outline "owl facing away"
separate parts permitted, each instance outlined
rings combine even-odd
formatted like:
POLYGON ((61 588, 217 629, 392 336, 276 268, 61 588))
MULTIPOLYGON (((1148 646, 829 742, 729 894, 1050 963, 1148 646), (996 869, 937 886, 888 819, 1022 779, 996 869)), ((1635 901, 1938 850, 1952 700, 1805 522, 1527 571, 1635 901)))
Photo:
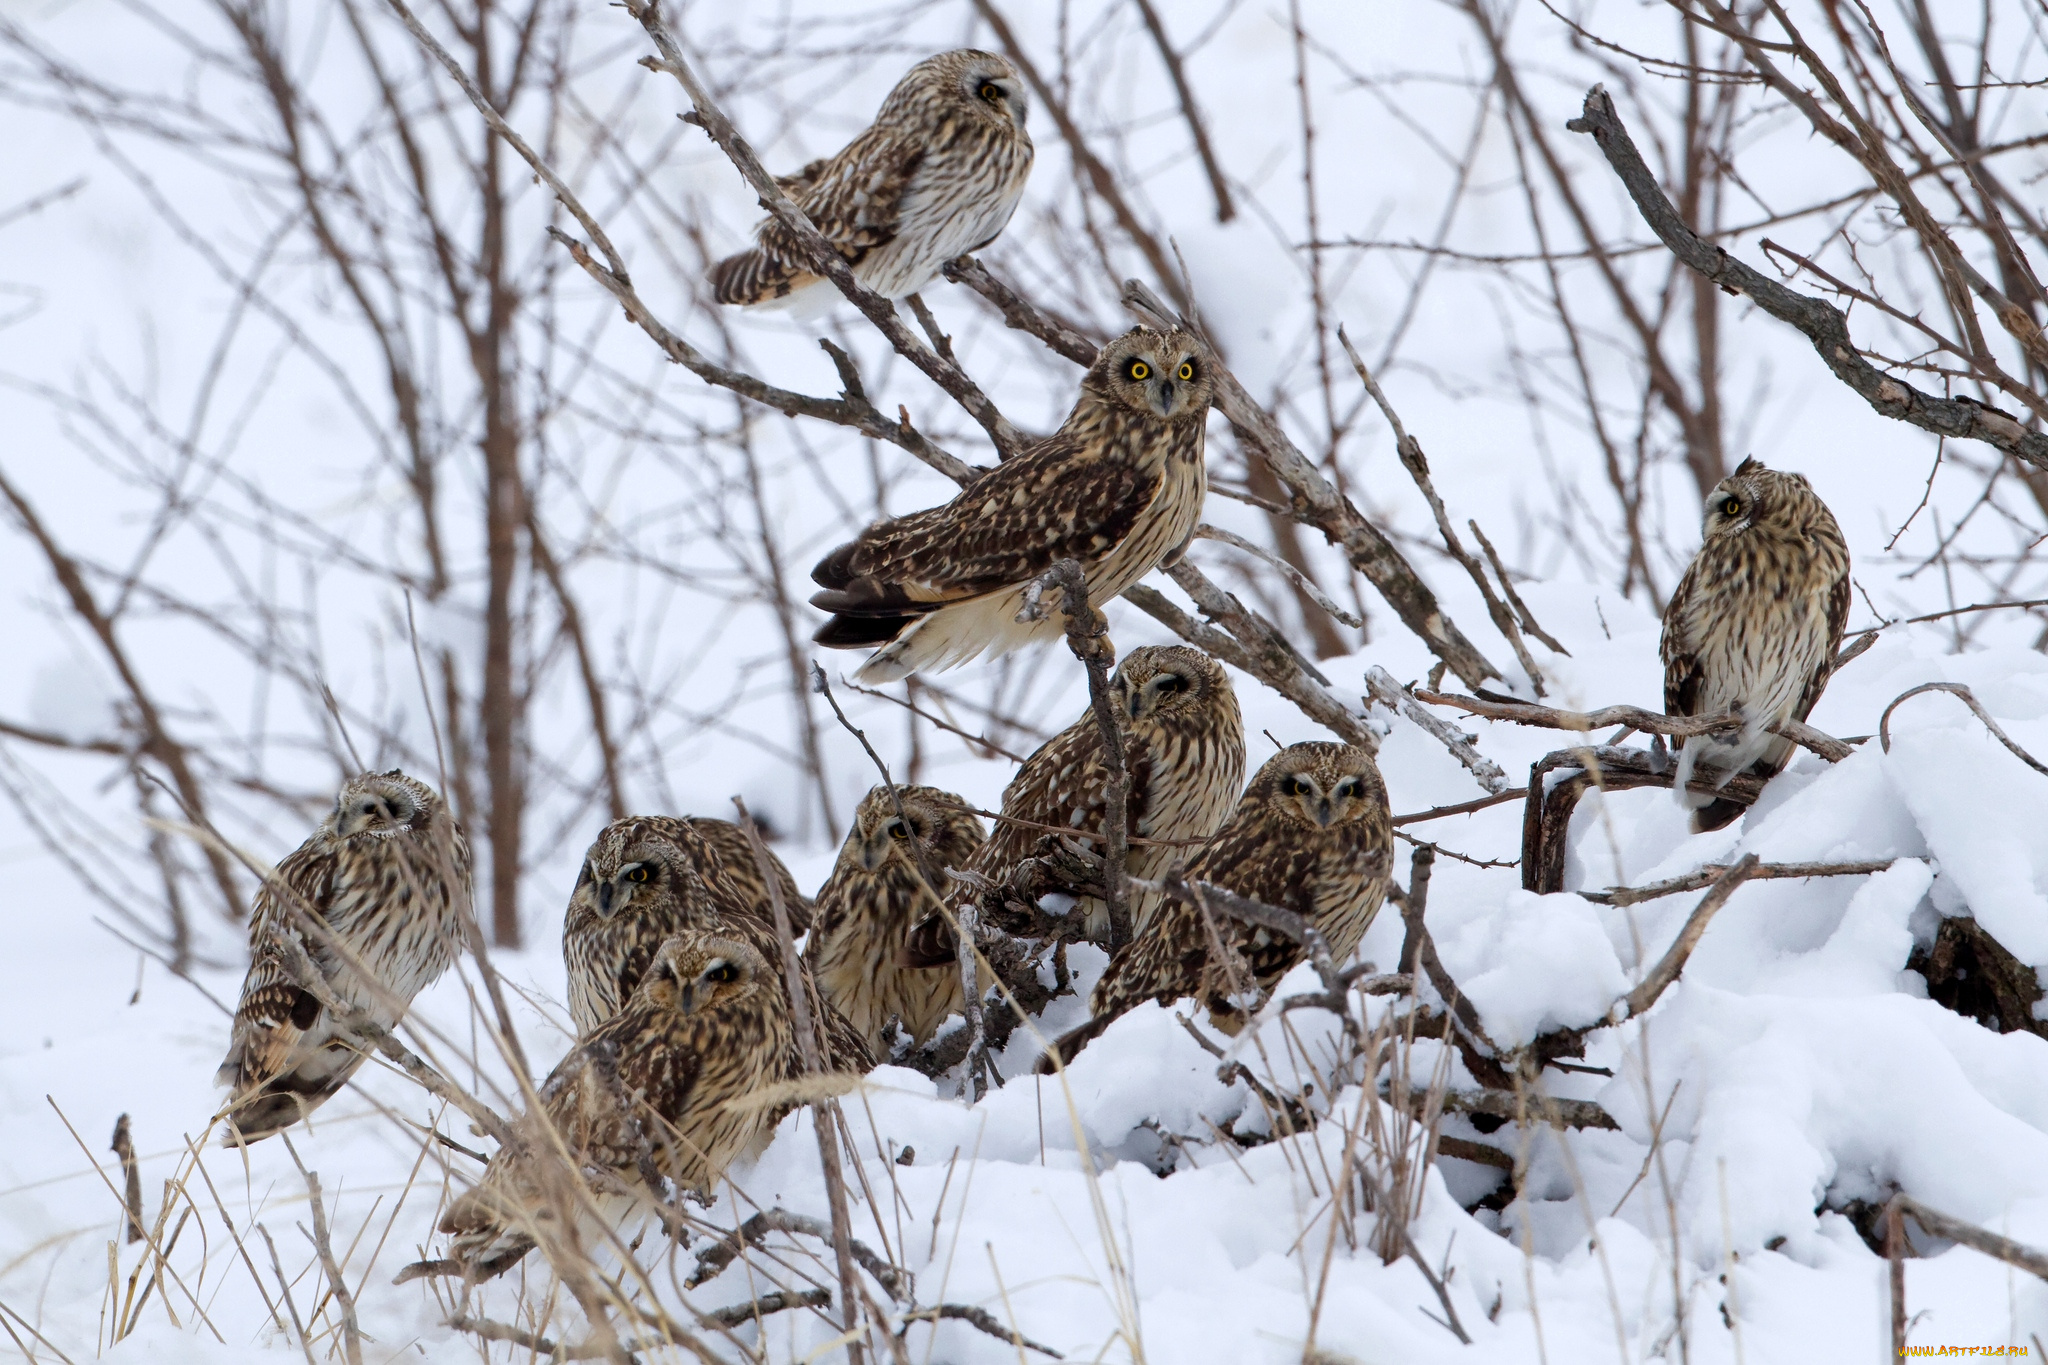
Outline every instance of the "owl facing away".
POLYGON ((881 646, 854 675, 873 685, 1060 637, 1065 615, 1054 608, 1039 622, 1018 622, 1027 586, 1055 562, 1073 557, 1087 576, 1089 602, 1098 609, 1155 568, 1178 558, 1192 535, 1206 495, 1204 432, 1211 391, 1206 356, 1194 335, 1178 330, 1156 331, 1140 327, 1107 345, 1082 380, 1079 398, 1059 431, 983 474, 945 505, 876 524, 826 556, 811 573, 822 589, 810 600, 833 617, 813 638, 832 649, 881 646))
POLYGON ((471 858, 467 840, 433 789, 395 770, 356 776, 341 788, 333 808, 301 846, 281 860, 258 894, 250 928, 251 962, 233 1020, 230 1047, 215 1080, 231 1090, 222 1112, 229 1144, 253 1142, 292 1125, 339 1091, 363 1060, 347 1029, 301 981, 297 968, 308 960, 334 997, 385 1030, 395 1027, 416 995, 454 964, 461 942, 461 916, 471 912, 471 858), (296 912, 310 914, 326 933, 303 929, 296 912))
POLYGON ((737 1155, 772 1127, 769 1109, 753 1101, 759 1091, 782 1080, 794 1035, 778 972, 746 941, 688 929, 663 942, 627 1006, 573 1048, 538 1090, 538 1115, 527 1116, 524 1148, 499 1151, 476 1187, 453 1201, 438 1227, 452 1238, 450 1254, 474 1281, 508 1270, 531 1248, 560 1238, 566 1212, 579 1224, 585 1248, 640 1197, 660 1197, 647 1186, 650 1173, 708 1195, 737 1155), (570 1186, 572 1167, 559 1158, 564 1150, 578 1168, 607 1172, 611 1188, 586 1194, 570 1186))
MULTIPOLYGON (((614 1015, 633 994, 660 944, 684 928, 717 933, 747 941, 778 970, 774 980, 780 982, 781 945, 764 890, 751 891, 729 875, 726 862, 699 832, 696 821, 664 816, 633 816, 610 823, 589 848, 564 917, 563 944, 571 1015, 582 1038, 614 1015)), ((834 1069, 866 1071, 875 1064, 864 1038, 833 1007, 822 1005, 812 1011, 822 1027, 824 1051, 834 1069)))
POLYGON ((1720 829, 1743 812, 1741 803, 1688 790, 1696 766, 1717 775, 1719 785, 1744 768, 1767 779, 1788 764, 1795 746, 1766 728, 1777 721, 1806 719, 1827 684, 1847 623, 1851 600, 1850 555, 1834 517, 1803 476, 1770 470, 1751 457, 1718 485, 1707 500, 1703 518, 1703 545, 1677 586, 1664 614, 1661 654, 1665 667, 1665 707, 1673 716, 1739 712, 1746 723, 1736 734, 1689 737, 1680 750, 1676 789, 1693 811, 1694 830, 1720 829))
MULTIPOLYGON (((726 874, 747 904, 763 908, 773 922, 768 891, 753 845, 741 827, 732 822, 706 817, 693 816, 681 818, 696 832, 721 863, 726 874)), ((787 867, 765 843, 762 848, 795 937, 809 932, 814 914, 811 900, 802 894, 787 867)))
MULTIPOLYGON (((1185 843, 1213 836, 1231 809, 1244 778, 1245 742, 1239 704, 1225 668, 1200 650, 1185 646, 1146 646, 1131 651, 1111 679, 1110 695, 1125 724, 1125 756, 1130 779, 1126 831, 1135 838, 1159 842, 1130 844, 1125 862, 1127 875, 1153 881, 1175 861, 1187 861, 1197 851, 1185 843)), ((1005 884, 1023 860, 1045 851, 1059 837, 1046 827, 1100 836, 1107 815, 1108 772, 1104 763, 1100 728, 1090 708, 1027 758, 1005 790, 995 831, 966 868, 1005 884)), ((928 925, 918 936, 911 960, 935 967, 952 960, 953 936, 942 922, 928 925)), ((1079 901, 1090 939, 1108 942, 1107 907, 1095 897, 1079 901)), ((1158 903, 1155 895, 1129 896, 1133 932, 1142 934, 1158 903)))
POLYGON ((884 1031, 893 1016, 917 1044, 927 1042, 945 1018, 962 1011, 962 984, 956 971, 918 969, 902 962, 907 944, 920 919, 939 908, 932 893, 946 891, 945 868, 964 868, 985 839, 984 826, 961 797, 930 787, 874 787, 860 804, 832 872, 818 894, 818 924, 806 951, 820 990, 866 1038, 878 1056, 884 1053, 884 1031))
MULTIPOLYGON (((1393 833, 1386 789, 1372 757, 1356 745, 1309 741, 1288 747, 1267 761, 1252 779, 1224 827, 1188 866, 1188 881, 1209 883, 1253 900, 1296 912, 1320 930, 1338 964, 1353 954, 1386 897, 1393 866, 1393 833)), ((1250 1011, 1305 954, 1293 939, 1214 914, 1215 942, 1200 908, 1175 900, 1160 907, 1147 931, 1117 952, 1090 997, 1090 1020, 1053 1045, 1062 1062, 1068 1062, 1112 1021, 1149 998, 1165 1004, 1191 996, 1207 1007, 1211 1023, 1231 1035, 1241 1031, 1250 1011)))
MULTIPOLYGON (((1035 154, 1026 126, 1029 95, 1015 68, 999 55, 965 49, 938 54, 914 66, 888 95, 873 123, 839 153, 813 162, 777 183, 843 257, 863 286, 892 300, 913 294, 937 276, 946 261, 991 243, 1008 223, 1022 195, 1035 154)), ((756 229, 756 246, 719 261, 710 274, 716 300, 723 304, 793 306, 801 314, 821 313, 840 297, 829 281, 812 271, 810 259, 784 226, 771 216, 756 229)))

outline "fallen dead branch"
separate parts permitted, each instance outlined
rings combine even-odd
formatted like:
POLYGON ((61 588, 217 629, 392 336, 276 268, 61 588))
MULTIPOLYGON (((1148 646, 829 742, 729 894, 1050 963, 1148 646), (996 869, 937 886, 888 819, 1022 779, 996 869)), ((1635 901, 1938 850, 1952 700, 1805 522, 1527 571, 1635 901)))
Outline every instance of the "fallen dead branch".
POLYGON ((987 1310, 969 1305, 942 1304, 911 1310, 901 1315, 904 1327, 898 1329, 897 1336, 902 1338, 911 1322, 952 1320, 965 1322, 983 1332, 1007 1343, 1060 1360, 1065 1358, 1062 1353, 1033 1341, 1019 1333, 1005 1327, 987 1310))
MULTIPOLYGON (((833 1230, 814 1218, 773 1207, 756 1214, 698 1254, 695 1269, 684 1282, 684 1288, 693 1288, 717 1276, 747 1249, 748 1245, 759 1241, 770 1231, 811 1237, 830 1244, 833 1230)), ((851 1255, 896 1302, 906 1301, 912 1287, 911 1274, 887 1262, 858 1240, 850 1240, 851 1255)))
POLYGON ((1903 1192, 1893 1196, 1888 1206, 1902 1215, 1911 1217, 1930 1233, 1970 1247, 1975 1250, 2048 1281, 2048 1255, 2017 1242, 1931 1208, 1903 1192))
MULTIPOLYGON (((1579 892, 1582 898, 1594 902, 1619 906, 1628 906, 1665 896, 1693 890, 1712 884, 1730 869, 1726 864, 1709 864, 1687 874, 1639 887, 1613 887, 1604 892, 1579 892)), ((1759 863, 1748 875, 1750 879, 1757 880, 1864 875, 1883 871, 1892 866, 1894 859, 1856 862, 1826 863, 1759 863)))
POLYGON ((1880 718, 1879 733, 1881 746, 1887 754, 1890 748, 1889 719, 1898 706, 1911 697, 1931 691, 1943 691, 1959 697, 2002 745, 2035 771, 2048 775, 2048 767, 2034 758, 2010 738, 1985 710, 1968 687, 1961 684, 1945 682, 1932 682, 1912 688, 1896 697, 1887 707, 1880 718))
MULTIPOLYGON (((1571 814, 1585 791, 1596 786, 1608 792, 1645 787, 1672 787, 1676 768, 1668 755, 1638 749, 1588 746, 1554 751, 1532 765, 1525 806, 1521 863, 1523 888, 1545 895, 1563 890, 1571 814)), ((1751 804, 1761 793, 1764 783, 1754 774, 1741 771, 1716 782, 1711 773, 1698 773, 1687 789, 1751 804)))

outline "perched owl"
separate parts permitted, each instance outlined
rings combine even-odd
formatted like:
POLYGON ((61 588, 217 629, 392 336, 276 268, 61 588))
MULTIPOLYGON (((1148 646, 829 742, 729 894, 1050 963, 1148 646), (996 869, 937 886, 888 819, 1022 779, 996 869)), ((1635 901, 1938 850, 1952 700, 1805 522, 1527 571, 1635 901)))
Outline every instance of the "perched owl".
MULTIPOLYGON (((705 817, 682 817, 717 856, 734 885, 748 904, 762 907, 772 920, 768 891, 751 843, 741 827, 731 822, 705 817)), ((813 915, 812 901, 802 895, 788 869, 775 854, 763 847, 791 925, 792 935, 801 936, 810 931, 813 915)))
MULTIPOLYGON (((781 945, 763 889, 757 899, 730 876, 724 861, 699 832, 695 821, 663 816, 637 816, 611 822, 590 846, 564 918, 563 943, 571 1014, 580 1035, 585 1037, 619 1010, 636 989, 659 945, 684 928, 744 939, 778 969, 775 979, 780 982, 781 945)), ((866 1071, 875 1063, 863 1036, 828 1004, 814 1011, 823 1025, 825 1049, 833 1069, 866 1071)))
MULTIPOLYGON (((1189 865, 1187 876, 1302 915, 1320 930, 1339 964, 1354 952, 1386 896, 1392 872, 1393 834, 1386 789, 1372 757, 1354 745, 1309 741, 1284 748, 1256 773, 1223 829, 1189 865)), ((1090 997, 1090 1020, 1053 1045, 1065 1063, 1118 1016, 1150 998, 1166 1004, 1191 996, 1207 1007, 1213 1025, 1235 1035, 1248 1017, 1239 1001, 1248 993, 1261 998, 1304 957, 1301 947, 1286 937, 1217 915, 1215 928, 1227 955, 1218 961, 1200 909, 1172 900, 1160 908, 1148 930, 1116 953, 1090 997)))
POLYGON ((472 912, 471 854, 466 839, 434 790, 396 770, 354 777, 341 788, 333 810, 301 846, 281 860, 258 894, 249 934, 252 958, 232 1025, 230 1046, 215 1081, 232 1089, 223 1111, 229 1145, 254 1141, 291 1126, 338 1091, 363 1060, 343 1026, 300 981, 294 966, 302 949, 335 997, 386 1029, 394 1028, 415 996, 453 964, 461 944, 461 916, 472 912), (294 909, 314 915, 339 946, 299 927, 294 909))
MULTIPOLYGON (((1189 862, 1197 850, 1164 841, 1202 840, 1215 833, 1229 812, 1244 779, 1245 741, 1237 699, 1225 669, 1203 652, 1186 646, 1147 646, 1132 650, 1111 680, 1112 701, 1126 721, 1126 759, 1130 780, 1126 827, 1129 835, 1162 843, 1129 846, 1126 874, 1151 881, 1176 861, 1189 862)), ((1100 834, 1105 819, 1108 775, 1103 762, 1100 727, 1090 708, 1077 720, 1031 754, 1005 789, 1000 813, 1018 823, 1002 820, 967 868, 1004 884, 1022 860, 1041 852, 1055 839, 1043 826, 1100 834)), ((925 926, 910 959, 932 965, 951 960, 953 934, 940 922, 925 926)), ((1090 938, 1107 942, 1107 909, 1101 901, 1090 896, 1081 902, 1090 938)), ((1133 932, 1143 933, 1158 901, 1153 895, 1129 897, 1133 932)))
POLYGON ((918 1044, 927 1041, 945 1018, 962 1010, 962 984, 957 972, 911 968, 902 963, 906 943, 918 921, 938 908, 931 892, 945 893, 944 869, 966 867, 985 836, 983 825, 959 796, 925 786, 898 786, 902 816, 888 787, 876 786, 862 801, 836 863, 818 896, 818 925, 806 951, 820 991, 864 1034, 877 1055, 884 1055, 883 1033, 892 1016, 918 1044), (919 858, 938 881, 928 891, 919 858))
MULTIPOLYGON (((836 155, 815 161, 777 183, 848 262, 860 283, 889 299, 902 299, 936 278, 946 261, 991 243, 1007 224, 1028 180, 1035 152, 1025 126, 1029 98, 1015 68, 999 55, 959 49, 929 58, 912 68, 886 98, 874 122, 836 155)), ((749 305, 788 300, 805 312, 821 310, 839 297, 782 224, 770 217, 757 228, 757 246, 720 261, 710 274, 719 303, 749 305)))
POLYGON ((1055 562, 1073 557, 1087 575, 1090 604, 1098 608, 1162 563, 1177 559, 1194 531, 1205 498, 1204 429, 1211 393, 1206 357, 1192 334, 1135 328, 1103 349, 1081 383, 1081 394, 1061 430, 977 478, 949 503, 872 526, 816 565, 814 605, 835 615, 814 638, 834 649, 884 645, 856 673, 861 682, 883 683, 1062 635, 1064 614, 1055 609, 1036 623, 1016 621, 1027 586, 1055 562))
POLYGON ((1850 556, 1836 520, 1803 476, 1772 471, 1751 457, 1718 485, 1705 504, 1702 547, 1677 585, 1664 615, 1661 654, 1665 667, 1665 708, 1670 715, 1742 714, 1746 727, 1732 735, 1692 737, 1682 745, 1676 783, 1682 800, 1694 808, 1694 830, 1720 829, 1742 813, 1742 804, 1687 791, 1695 766, 1713 769, 1722 781, 1746 767, 1766 779, 1783 770, 1795 745, 1766 728, 1784 719, 1805 720, 1827 683, 1844 632, 1851 603, 1850 556))
MULTIPOLYGON (((738 939, 688 929, 664 941, 627 1006, 574 1047, 537 1091, 542 1122, 528 1115, 525 1150, 500 1151, 475 1188, 455 1200, 438 1226, 453 1237, 451 1255, 474 1280, 501 1274, 559 1225, 560 1211, 582 1203, 574 1190, 549 1189, 550 1179, 566 1182, 566 1163, 540 1155, 565 1149, 579 1167, 609 1172, 631 1190, 645 1191, 648 1171, 707 1195, 735 1157, 769 1127, 770 1110, 751 1100, 762 1088, 784 1080, 794 1033, 778 973, 756 948, 738 939)), ((598 1191, 592 1203, 607 1221, 631 1205, 614 1192, 598 1191)))

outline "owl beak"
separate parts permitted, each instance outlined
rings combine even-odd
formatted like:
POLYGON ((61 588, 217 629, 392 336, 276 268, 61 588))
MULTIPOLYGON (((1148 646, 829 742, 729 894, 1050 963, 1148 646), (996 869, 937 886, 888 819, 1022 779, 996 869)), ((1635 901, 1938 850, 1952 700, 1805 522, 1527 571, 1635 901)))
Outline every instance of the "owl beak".
POLYGON ((874 872, 888 859, 891 837, 886 827, 863 841, 860 846, 859 860, 865 871, 874 872))
POLYGON ((598 911, 601 916, 609 918, 612 913, 615 886, 609 882, 600 882, 596 889, 598 911))
POLYGON ((1335 819, 1331 801, 1326 797, 1318 800, 1315 812, 1315 818, 1319 826, 1323 828, 1329 828, 1335 819))
POLYGON ((678 988, 677 1001, 678 1012, 687 1015, 694 1011, 694 999, 695 987, 694 983, 680 983, 678 988))
POLYGON ((1147 395, 1149 404, 1158 416, 1167 417, 1172 415, 1177 384, 1171 379, 1161 378, 1151 381, 1147 386, 1147 395))

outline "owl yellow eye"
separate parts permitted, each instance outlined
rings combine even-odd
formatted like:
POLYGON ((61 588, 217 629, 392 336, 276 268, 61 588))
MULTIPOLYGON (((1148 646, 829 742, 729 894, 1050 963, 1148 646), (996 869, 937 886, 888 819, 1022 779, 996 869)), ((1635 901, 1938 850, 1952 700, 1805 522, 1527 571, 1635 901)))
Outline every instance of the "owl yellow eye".
POLYGON ((651 871, 648 866, 641 864, 633 867, 625 873, 624 878, 627 882, 638 883, 645 883, 651 880, 651 871))
POLYGON ((714 983, 723 984, 730 983, 738 979, 739 973, 736 967, 729 963, 721 963, 706 972, 705 979, 714 983))
POLYGON ((1178 378, 1182 381, 1191 381, 1195 376, 1195 368, 1191 362, 1184 361, 1180 366, 1177 372, 1178 378))
POLYGON ((984 82, 977 92, 978 96, 984 100, 993 103, 999 101, 1003 98, 1004 93, 1001 87, 992 82, 984 82))
POLYGON ((1150 378, 1151 368, 1147 363, 1141 360, 1133 360, 1127 368, 1127 376, 1134 381, 1142 381, 1150 378))
POLYGON ((891 839, 897 841, 907 841, 910 837, 908 829, 899 821, 891 825, 889 831, 891 839))
POLYGON ((1723 500, 1720 509, 1724 515, 1731 517, 1738 515, 1742 509, 1742 504, 1738 498, 1731 496, 1723 500))

